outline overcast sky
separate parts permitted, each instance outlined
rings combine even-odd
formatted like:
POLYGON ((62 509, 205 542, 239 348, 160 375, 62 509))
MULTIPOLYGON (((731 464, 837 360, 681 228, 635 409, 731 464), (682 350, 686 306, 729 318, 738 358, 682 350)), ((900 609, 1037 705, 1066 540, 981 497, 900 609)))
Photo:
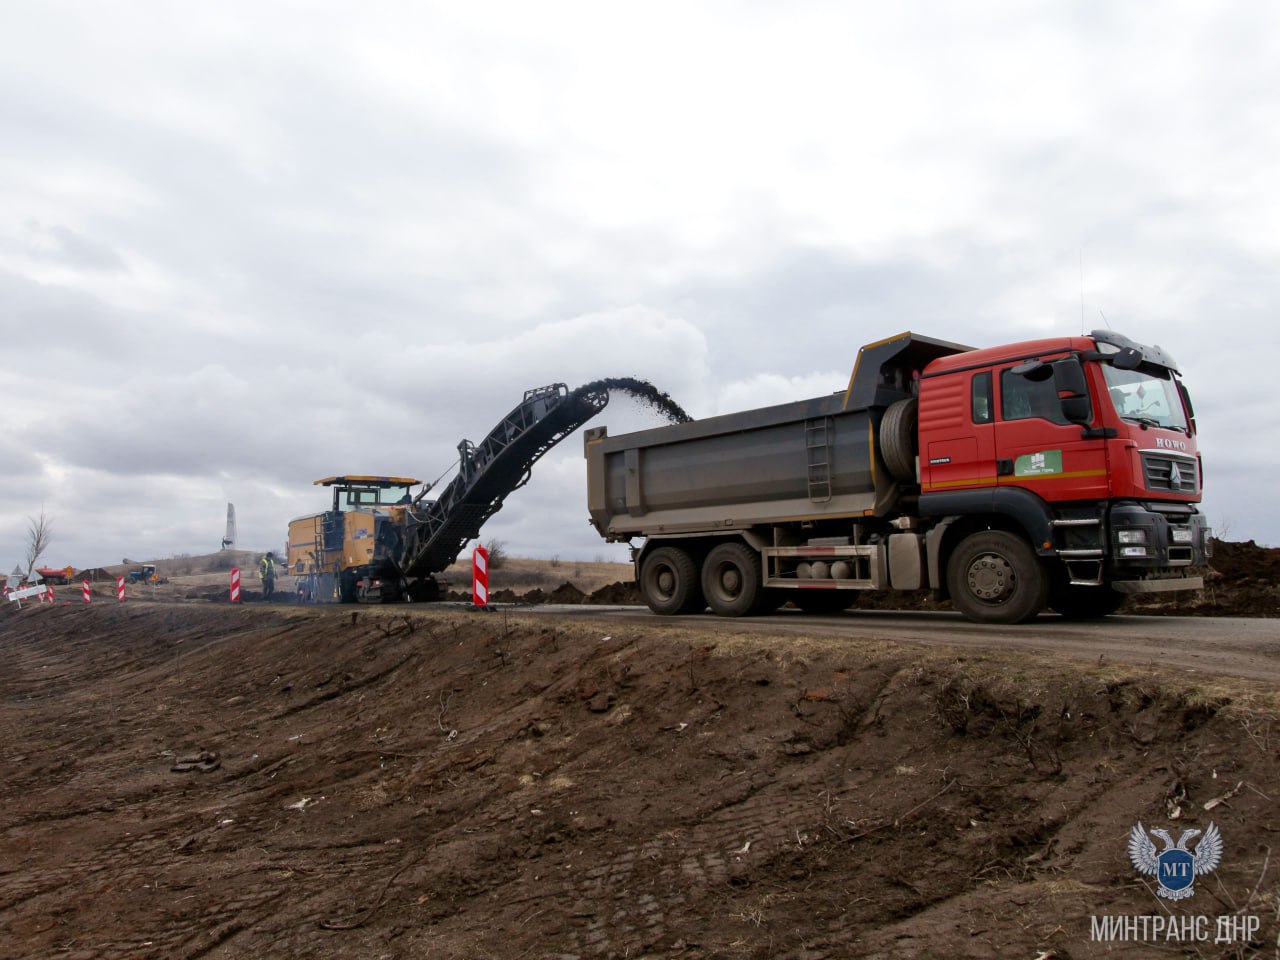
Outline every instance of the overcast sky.
MULTIPOLYGON (((648 378, 698 417, 843 389, 860 345, 905 330, 980 346, 1109 325, 1139 341, 1160 343, 1180 361, 1199 413, 1209 521, 1229 538, 1280 544, 1276 369, 1280 288, 1280 6, 1272 2, 1171 2, 663 3, 122 3, 0 0, 0 568, 22 560, 28 518, 44 509, 55 524, 48 565, 77 567, 216 550, 228 500, 236 504, 243 548, 280 548, 289 520, 327 505, 313 479, 345 472, 438 477, 454 460, 459 439, 479 440, 530 386, 620 376, 648 378)), ((623 559, 587 525, 581 439, 573 436, 535 467, 533 478, 484 529, 520 556, 623 559)), ((658 421, 620 397, 596 421, 616 433, 658 421)))

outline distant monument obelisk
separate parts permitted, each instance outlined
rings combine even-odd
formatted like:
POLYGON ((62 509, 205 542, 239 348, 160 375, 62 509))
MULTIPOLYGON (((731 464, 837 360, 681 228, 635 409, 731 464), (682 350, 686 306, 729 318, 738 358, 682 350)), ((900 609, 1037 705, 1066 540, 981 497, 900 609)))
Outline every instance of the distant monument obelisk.
POLYGON ((236 537, 236 524, 234 504, 228 502, 227 507, 226 531, 224 537, 221 542, 222 549, 227 550, 235 549, 236 537))

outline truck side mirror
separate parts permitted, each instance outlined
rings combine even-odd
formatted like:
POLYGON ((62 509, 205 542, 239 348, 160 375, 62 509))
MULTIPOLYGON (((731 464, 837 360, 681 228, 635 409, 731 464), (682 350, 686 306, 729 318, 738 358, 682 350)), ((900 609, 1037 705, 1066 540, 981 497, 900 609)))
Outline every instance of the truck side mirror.
POLYGON ((1176 386, 1183 403, 1190 428, 1192 433, 1197 433, 1196 419, 1194 410, 1190 395, 1181 381, 1174 377, 1174 382, 1176 386))
POLYGON ((1051 365, 1055 388, 1058 393, 1064 417, 1071 423, 1086 424, 1092 420, 1092 411, 1087 382, 1082 365, 1076 357, 1069 357, 1055 362, 1051 365))
POLYGON ((1057 391, 1075 396, 1088 394, 1088 386, 1081 363, 1073 357, 1057 361, 1052 364, 1052 371, 1057 391))
POLYGON ((1092 419, 1091 405, 1088 396, 1073 396, 1060 399, 1063 414, 1069 422, 1079 424, 1088 424, 1092 419))
POLYGON ((1033 360, 1018 365, 1010 369, 1010 373, 1024 378, 1033 382, 1041 382, 1046 380, 1055 373, 1052 366, 1038 360, 1033 360))

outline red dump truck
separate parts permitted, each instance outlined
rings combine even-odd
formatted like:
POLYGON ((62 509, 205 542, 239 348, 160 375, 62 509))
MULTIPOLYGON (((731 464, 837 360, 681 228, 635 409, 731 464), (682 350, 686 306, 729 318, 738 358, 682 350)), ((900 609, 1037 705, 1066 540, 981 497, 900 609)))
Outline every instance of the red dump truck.
POLYGON ((1199 590, 1212 536, 1199 509, 1202 474, 1193 408, 1175 361, 1165 352, 1107 330, 981 349, 906 333, 861 348, 847 390, 828 396, 611 437, 603 427, 585 431, 590 521, 606 540, 631 543, 638 584, 648 607, 661 615, 703 611, 735 617, 775 609, 789 600, 806 612, 832 612, 854 605, 862 590, 931 590, 974 622, 1008 624, 1030 620, 1048 607, 1069 618, 1096 618, 1115 612, 1131 593, 1199 590))

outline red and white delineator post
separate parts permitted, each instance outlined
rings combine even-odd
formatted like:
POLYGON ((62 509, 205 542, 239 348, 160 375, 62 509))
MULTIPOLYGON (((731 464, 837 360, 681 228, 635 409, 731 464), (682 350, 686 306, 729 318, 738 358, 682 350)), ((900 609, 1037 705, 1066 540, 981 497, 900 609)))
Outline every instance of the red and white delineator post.
POLYGON ((117 580, 117 599, 120 603, 125 600, 125 578, 120 576, 117 580))
POLYGON ((82 583, 82 594, 83 602, 87 603, 91 602, 91 588, 89 579, 85 579, 82 583))
POLYGON ((45 592, 40 595, 40 602, 45 603, 46 602, 51 604, 55 603, 53 585, 50 583, 45 583, 45 592))
POLYGON ((473 552, 473 604, 478 607, 487 606, 489 589, 488 582, 488 561, 489 557, 487 549, 482 545, 478 545, 473 552))
POLYGON ((239 567, 233 567, 230 576, 230 601, 234 603, 240 602, 241 596, 241 591, 240 587, 241 579, 241 573, 239 567))

